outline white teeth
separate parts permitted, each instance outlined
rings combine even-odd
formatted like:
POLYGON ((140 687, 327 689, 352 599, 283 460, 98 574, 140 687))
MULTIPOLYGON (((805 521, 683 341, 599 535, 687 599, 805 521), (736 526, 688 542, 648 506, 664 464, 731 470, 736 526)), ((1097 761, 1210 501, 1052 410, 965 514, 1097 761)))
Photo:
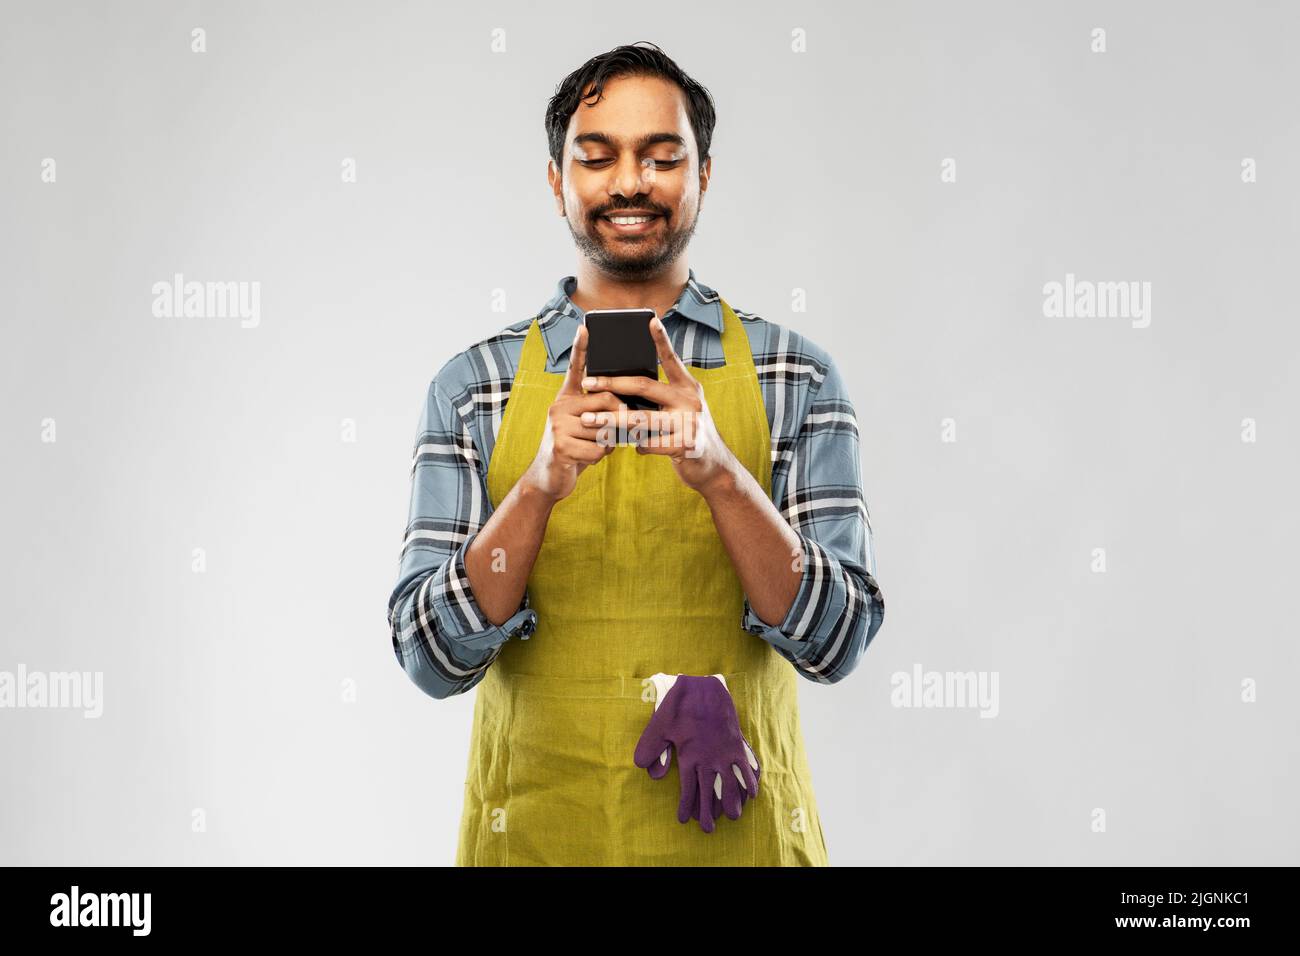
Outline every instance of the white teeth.
POLYGON ((652 216, 638 216, 636 217, 607 217, 612 223, 623 225, 628 225, 637 224, 650 221, 656 217, 652 216))

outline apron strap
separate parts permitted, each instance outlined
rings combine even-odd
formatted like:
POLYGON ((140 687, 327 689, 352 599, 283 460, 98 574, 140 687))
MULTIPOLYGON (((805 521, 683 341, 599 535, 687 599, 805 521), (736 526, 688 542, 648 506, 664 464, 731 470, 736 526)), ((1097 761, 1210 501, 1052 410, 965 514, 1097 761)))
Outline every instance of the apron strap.
POLYGON ((747 365, 749 370, 754 370, 753 356, 748 337, 740 320, 726 301, 719 296, 719 301, 722 308, 724 327, 722 335, 722 344, 726 366, 731 370, 744 370, 747 365))
POLYGON ((547 353, 536 317, 530 324, 525 339, 518 368, 518 372, 544 372, 547 360, 547 353))

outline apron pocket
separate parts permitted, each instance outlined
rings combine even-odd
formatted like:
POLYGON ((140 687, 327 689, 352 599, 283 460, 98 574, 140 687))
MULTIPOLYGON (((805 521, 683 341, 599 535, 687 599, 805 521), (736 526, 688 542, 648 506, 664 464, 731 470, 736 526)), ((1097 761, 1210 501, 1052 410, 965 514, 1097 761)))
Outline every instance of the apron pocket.
POLYGON ((608 866, 614 853, 609 835, 616 827, 618 808, 610 805, 608 741, 611 723, 617 716, 617 698, 593 694, 579 681, 516 675, 512 683, 510 727, 506 747, 508 764, 505 830, 508 865, 537 866, 608 866))
MULTIPOLYGON (((633 762, 635 747, 653 712, 653 697, 642 700, 643 684, 638 678, 566 679, 514 674, 511 691, 511 712, 506 753, 508 789, 504 825, 507 865, 616 866, 755 866, 757 847, 771 843, 776 816, 761 775, 758 799, 747 800, 738 821, 720 815, 713 833, 705 833, 695 818, 679 824, 680 772, 676 762, 665 777, 656 781, 633 762)), ((724 673, 745 736, 754 748, 755 709, 746 672, 724 673)))
MULTIPOLYGON (((762 812, 765 781, 760 775, 758 798, 747 799, 737 820, 718 814, 712 834, 703 831, 697 818, 679 824, 677 815, 681 794, 680 764, 674 751, 669 772, 657 781, 633 762, 636 745, 654 710, 653 689, 645 702, 638 696, 619 701, 621 714, 610 740, 615 759, 612 766, 612 798, 622 809, 616 822, 621 866, 755 866, 757 849, 771 818, 762 812)), ((761 766, 763 761, 754 742, 755 709, 747 671, 723 674, 737 711, 742 733, 755 749, 761 766)))

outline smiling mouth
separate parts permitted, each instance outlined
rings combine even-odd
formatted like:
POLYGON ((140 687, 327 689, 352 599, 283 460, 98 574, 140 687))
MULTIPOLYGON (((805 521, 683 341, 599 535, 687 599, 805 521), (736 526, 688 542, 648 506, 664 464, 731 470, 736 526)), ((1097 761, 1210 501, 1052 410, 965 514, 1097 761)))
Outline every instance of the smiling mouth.
POLYGON ((598 218, 617 233, 624 234, 635 234, 647 232, 655 226, 663 217, 657 214, 651 215, 627 215, 612 214, 598 218))

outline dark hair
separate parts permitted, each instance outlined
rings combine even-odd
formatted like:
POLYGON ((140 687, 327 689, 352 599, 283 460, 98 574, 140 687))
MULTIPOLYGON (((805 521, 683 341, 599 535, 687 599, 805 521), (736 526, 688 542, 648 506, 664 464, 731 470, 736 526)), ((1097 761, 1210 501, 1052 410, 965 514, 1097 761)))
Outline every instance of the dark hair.
POLYGON ((569 121, 583 100, 593 98, 598 103, 606 81, 621 76, 660 76, 678 85, 685 93, 687 113, 698 145, 700 165, 708 159, 716 115, 714 104, 708 90, 691 78, 656 45, 646 40, 630 45, 623 45, 591 59, 561 82, 549 102, 545 117, 550 153, 557 166, 562 166, 562 154, 569 121), (582 92, 594 82, 593 88, 584 99, 582 92))

